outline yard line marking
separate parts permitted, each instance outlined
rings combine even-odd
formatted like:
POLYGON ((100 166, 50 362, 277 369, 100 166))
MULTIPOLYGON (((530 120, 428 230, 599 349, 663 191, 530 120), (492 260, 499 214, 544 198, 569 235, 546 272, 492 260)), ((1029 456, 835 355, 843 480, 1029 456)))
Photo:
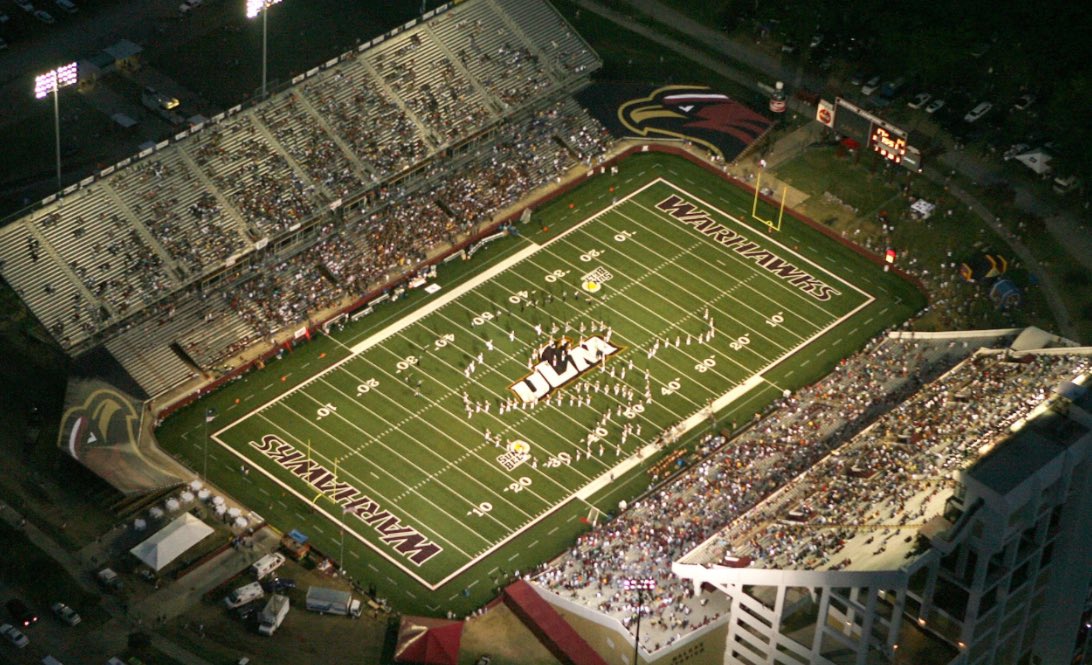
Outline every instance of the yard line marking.
POLYGON ((367 565, 368 568, 375 572, 379 572, 379 569, 369 562, 367 565))
POLYGON ((558 528, 560 527, 556 526, 549 531, 548 531, 547 535, 552 535, 557 531, 560 529, 558 528))
POLYGON ((259 491, 267 496, 270 496, 270 494, 264 487, 258 486, 259 491))
MULTIPOLYGON (((665 179, 659 177, 656 181, 692 198, 703 206, 716 212, 731 221, 746 232, 745 236, 749 239, 753 239, 756 232, 734 216, 716 207, 665 179)), ((867 297, 871 296, 840 276, 809 259, 775 239, 767 237, 763 241, 776 245, 786 252, 793 255, 810 264, 820 272, 832 277, 848 287, 867 297)), ((760 273, 773 283, 801 298, 808 298, 805 294, 790 288, 768 273, 760 273)), ((668 217, 659 210, 649 208, 640 202, 634 201, 634 204, 646 210, 664 221, 671 221, 668 217)), ((828 315, 834 314, 809 299, 803 300, 820 309, 828 315)), ((743 261, 742 257, 737 257, 725 254, 734 260, 743 261)))
MULTIPOLYGON (((350 355, 332 364, 328 367, 266 402, 259 410, 284 399, 325 375, 335 370, 361 353, 417 322, 432 312, 470 292, 557 241, 611 209, 615 204, 611 204, 542 244, 533 243, 493 266, 481 272, 414 310, 405 314, 382 329, 349 348, 350 355)), ((651 181, 618 200, 619 205, 653 185, 658 181, 651 181)), ((219 435, 253 415, 252 411, 217 431, 213 435, 219 435)))
MULTIPOLYGON (((486 489, 490 496, 494 496, 508 504, 529 519, 531 516, 514 503, 487 486, 479 479, 460 466, 453 467, 472 482, 477 484, 486 489)), ((326 380, 322 381, 331 388, 346 397, 359 408, 369 411, 374 416, 389 425, 390 421, 362 403, 353 401, 351 397, 326 380)), ((419 470, 430 479, 434 474, 428 473, 422 468, 382 441, 377 439, 377 443, 397 456, 411 466, 419 470)), ((442 436, 450 440, 458 446, 464 448, 457 440, 445 431, 426 419, 418 421, 434 430, 442 436)), ((354 422, 334 411, 331 415, 343 421, 366 436, 371 435, 361 428, 354 422)), ((359 356, 363 361, 368 363, 397 382, 397 378, 388 373, 375 362, 364 356, 359 356)), ((382 391, 378 392, 397 407, 413 413, 413 411, 382 391)), ((421 448, 443 461, 443 456, 428 446, 424 446, 421 448)), ((462 494, 440 481, 436 481, 442 486, 458 497, 462 494)), ((476 503, 465 497, 461 497, 471 508, 476 507, 476 503)), ((527 491, 546 503, 551 503, 532 490, 527 491)), ((503 526, 499 519, 491 514, 488 514, 489 519, 503 526)), ((393 351, 381 346, 378 348, 398 357, 393 351)), ((314 402, 321 405, 320 401, 311 397, 314 402)), ((449 415, 456 416, 449 411, 449 415)), ((351 374, 349 370, 343 370, 351 374)))
MULTIPOLYGON (((488 540, 462 523, 457 521, 455 517, 426 497, 415 491, 413 492, 419 496, 439 511, 466 528, 471 533, 487 542, 488 540)), ((379 497, 385 501, 390 507, 383 508, 389 512, 394 509, 396 502, 392 500, 388 497, 365 484, 361 483, 364 487, 368 488, 369 493, 379 497)), ((278 425, 263 415, 262 418, 266 420, 270 425, 281 432, 287 437, 295 440, 297 444, 300 444, 299 437, 289 432, 283 427, 278 425)), ((281 406, 294 414, 306 423, 319 429, 317 425, 287 404, 282 404, 281 406)), ((453 548, 468 557, 471 556, 449 540, 437 534, 432 537, 448 544, 453 548)), ((399 484, 408 488, 409 486, 404 480, 397 475, 388 472, 388 475, 399 484)), ((324 430, 321 430, 333 441, 335 441, 343 447, 347 447, 339 438, 332 435, 324 430)), ((351 473, 346 473, 344 469, 340 470, 354 480, 360 483, 361 479, 351 473)), ((365 539, 349 527, 349 531, 355 535, 359 539, 370 544, 372 543, 365 539)), ((318 504, 310 504, 321 512, 325 512, 325 509, 318 507, 318 504)), ((420 531, 425 531, 424 525, 415 527, 420 531)), ((344 527, 344 523, 335 518, 331 518, 336 523, 341 523, 344 527)), ((428 532, 437 533, 434 528, 428 527, 428 532)), ((400 454, 388 448, 398 456, 405 460, 400 454)), ((319 453, 318 458, 327 459, 319 453)), ((411 465, 416 467, 419 471, 424 471, 411 463, 411 465)), ((300 497, 304 500, 310 502, 306 497, 300 497)), ((415 519, 406 521, 416 523, 415 519)))
MULTIPOLYGON (((728 270, 733 270, 741 264, 748 269, 748 278, 737 283, 767 300, 771 306, 799 318, 808 325, 809 329, 814 328, 817 324, 794 309, 785 305, 749 284, 750 278, 758 278, 758 268, 741 261, 731 267, 718 259, 714 260, 728 270)), ((675 261, 673 267, 688 274, 698 282, 702 282, 714 289, 721 289, 718 285, 711 282, 700 274, 687 268, 684 263, 675 261)), ((729 294, 730 298, 738 305, 750 310, 764 320, 772 316, 751 306, 746 299, 729 294)), ((635 237, 630 240, 652 254, 664 258, 663 254, 647 243, 635 237)), ((699 237, 697 242, 690 247, 708 249, 717 249, 709 240, 699 237)), ((665 242, 670 242, 680 249, 684 246, 672 242, 667 236, 650 229, 651 233, 665 242)), ((799 335, 785 324, 780 327, 797 339, 803 339, 803 335, 799 335)), ((708 264, 708 260, 691 251, 686 253, 688 257, 697 258, 708 264)), ((614 213, 640 224, 620 210, 614 213)), ((617 230, 617 226, 613 226, 604 218, 603 222, 608 228, 617 230)), ((731 317, 730 311, 717 307, 718 311, 731 317)), ((699 297, 679 285, 692 296, 699 297)))
MULTIPOLYGON (((562 305, 573 310, 575 316, 579 317, 584 316, 588 316, 586 312, 579 309, 576 305, 565 300, 562 305)), ((656 356, 656 361, 668 367, 675 372, 680 371, 680 368, 676 367, 665 357, 656 356)), ((688 395, 676 392, 676 394, 694 406, 700 408, 700 404, 689 397, 688 395)), ((659 403, 660 406, 679 419, 683 417, 665 404, 659 403)), ((654 383, 662 388, 667 384, 659 377, 651 379, 654 383)), ((529 284, 535 285, 535 283, 528 278, 522 275, 515 275, 529 284)), ((643 413, 638 416, 644 420, 654 425, 649 416, 643 413)), ((617 314, 620 316, 624 316, 619 313, 613 308, 603 305, 605 309, 609 309, 611 313, 617 314)), ((527 325, 533 327, 530 321, 520 316, 519 318, 524 321, 527 325)), ((540 269, 546 270, 539 264, 533 262, 531 263, 540 269)), ((653 334, 652 337, 659 338, 659 334, 653 334)), ((616 400, 620 405, 622 400, 616 400)), ((646 328, 646 332, 652 332, 646 328)), ((510 291, 508 293, 515 293, 510 291)), ((609 398, 614 396, 607 396, 609 398)))
POLYGON ((350 549, 348 552, 350 555, 357 559, 361 558, 359 556, 354 550, 350 549))
MULTIPOLYGON (((654 319, 658 319, 672 326, 676 325, 673 321, 624 293, 622 297, 628 300, 639 308, 649 313, 654 319)), ((639 328, 650 334, 654 332, 633 318, 615 309, 616 316, 626 319, 639 328)), ((710 347, 710 352, 721 355, 723 359, 735 364, 749 374, 753 371, 729 356, 710 347)), ((718 376, 731 385, 737 385, 737 381, 723 374, 720 370, 713 368, 708 371, 712 374, 718 376)), ((681 349, 675 349, 695 363, 702 361, 688 352, 681 349)), ((577 264, 572 263, 562 257, 558 256, 555 258, 575 268, 577 264)), ((620 269, 615 268, 619 273, 624 275, 620 269)), ((629 280, 634 278, 625 275, 629 280)), ((668 302, 666 298, 661 297, 664 301, 668 302)), ((762 360, 766 359, 760 356, 762 360)))
MULTIPOLYGON (((717 306, 715 299, 711 301, 689 290, 680 282, 674 282, 674 288, 683 292, 699 302, 706 303, 710 308, 736 322, 756 336, 776 347, 785 348, 780 344, 763 334, 765 330, 758 324, 752 328, 734 316, 730 311, 717 306)), ((719 288, 699 275, 692 272, 681 263, 677 261, 670 261, 672 268, 689 274, 693 277, 715 289, 719 288)), ((645 286, 641 280, 636 280, 651 293, 678 309, 685 309, 671 299, 663 295, 663 291, 649 286, 645 286)), ((767 320, 771 316, 752 307, 745 302, 729 294, 729 297, 739 305, 753 312, 763 320, 767 320)), ((661 253, 639 240, 632 237, 630 241, 663 259, 668 260, 661 253)), ((799 340, 804 338, 783 324, 780 329, 799 340)), ((702 240, 691 245, 692 248, 704 247, 709 242, 702 240)), ((623 252, 617 252, 623 259, 632 262, 637 261, 623 252)), ((690 319, 698 319, 696 312, 686 312, 690 319)), ((666 276, 658 275, 658 270, 650 275, 667 280, 666 276)), ((692 256, 692 252, 686 252, 686 256, 692 256)), ((747 284, 745 279, 738 284, 747 284)), ((813 328, 814 323, 809 321, 813 328)))
POLYGON ((514 560, 519 557, 518 553, 513 555, 506 560, 509 562, 510 562, 514 560))
POLYGON ((527 549, 533 549, 540 541, 536 539, 527 546, 527 549))
MULTIPOLYGON (((764 283, 777 285, 776 291, 792 295, 790 301, 794 302, 798 301, 803 302, 817 309, 826 317, 831 317, 836 315, 808 296, 795 289, 753 264, 748 264, 744 258, 736 256, 729 249, 717 255, 730 259, 733 266, 743 266, 747 271, 759 274, 764 283)), ((679 226, 675 220, 656 209, 634 202, 634 204, 649 214, 661 220, 662 223, 671 224, 680 231, 683 237, 698 237, 695 233, 679 226)), ((613 212, 646 230, 657 235, 666 243, 678 247, 682 246, 666 235, 657 233, 655 229, 646 222, 629 216, 621 209, 613 212)), ((748 287, 757 297, 767 301, 776 306, 785 307, 763 290, 753 287, 748 287)), ((693 257, 702 263, 709 264, 708 259, 697 253, 693 257)), ((808 321, 796 308, 788 307, 795 315, 808 321)), ((721 213, 726 218, 741 225, 733 216, 721 213)), ((747 234, 743 236, 750 240, 754 236, 747 234)), ((708 245, 716 247, 712 242, 707 240, 708 245)), ((829 272, 820 268, 823 273, 829 272)))

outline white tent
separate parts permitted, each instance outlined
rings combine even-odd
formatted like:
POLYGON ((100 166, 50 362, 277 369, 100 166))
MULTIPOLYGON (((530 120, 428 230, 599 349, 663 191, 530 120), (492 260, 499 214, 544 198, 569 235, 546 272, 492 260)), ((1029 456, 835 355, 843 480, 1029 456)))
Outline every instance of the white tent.
POLYGON ((1013 157, 1038 175, 1048 174, 1053 170, 1049 163, 1053 157, 1041 149, 1036 149, 1013 157))
POLYGON ((147 539, 130 550, 131 553, 152 569, 157 572, 183 553, 212 533, 213 529, 189 513, 186 513, 174 520, 147 539))

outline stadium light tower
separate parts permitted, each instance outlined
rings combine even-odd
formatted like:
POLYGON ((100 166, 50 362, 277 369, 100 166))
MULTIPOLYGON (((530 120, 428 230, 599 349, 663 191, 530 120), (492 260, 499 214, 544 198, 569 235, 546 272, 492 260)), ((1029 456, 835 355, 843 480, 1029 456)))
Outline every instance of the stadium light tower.
POLYGON ((58 191, 62 190, 61 159, 59 124, 59 103, 58 99, 59 89, 76 83, 78 79, 78 63, 72 62, 37 76, 35 80, 35 98, 40 99, 52 94, 54 102, 54 116, 56 153, 56 170, 58 191))
POLYGON ((656 586, 655 580, 650 578, 625 578, 621 580, 621 586, 623 590, 631 591, 636 590, 638 594, 638 601, 634 656, 633 665, 638 665, 640 629, 643 605, 644 593, 653 591, 656 586))
POLYGON ((262 18, 262 73, 261 96, 264 99, 267 93, 267 20, 268 10, 273 4, 278 4, 282 0, 246 0, 246 14, 247 18, 254 18, 261 14, 262 18))

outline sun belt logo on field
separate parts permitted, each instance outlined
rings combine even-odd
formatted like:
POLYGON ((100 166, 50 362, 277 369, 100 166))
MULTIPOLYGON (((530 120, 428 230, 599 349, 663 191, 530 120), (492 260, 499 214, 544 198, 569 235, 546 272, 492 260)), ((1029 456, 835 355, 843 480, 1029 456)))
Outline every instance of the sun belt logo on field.
POLYGON ((598 336, 592 336, 576 344, 564 337, 541 351, 539 357, 540 361, 527 376, 511 385, 510 389, 525 403, 539 400, 572 381, 599 363, 622 350, 598 336))
POLYGON ((582 277, 582 288, 591 293, 596 293, 601 290, 603 283, 612 279, 613 275, 603 267, 599 267, 582 277))

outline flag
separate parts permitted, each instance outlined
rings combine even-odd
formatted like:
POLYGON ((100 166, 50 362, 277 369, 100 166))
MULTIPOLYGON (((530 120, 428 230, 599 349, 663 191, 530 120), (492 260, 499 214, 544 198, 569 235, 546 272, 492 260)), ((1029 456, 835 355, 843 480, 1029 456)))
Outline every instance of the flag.
POLYGON ((205 416, 205 422, 207 423, 212 422, 215 418, 217 414, 215 408, 207 408, 205 416))

